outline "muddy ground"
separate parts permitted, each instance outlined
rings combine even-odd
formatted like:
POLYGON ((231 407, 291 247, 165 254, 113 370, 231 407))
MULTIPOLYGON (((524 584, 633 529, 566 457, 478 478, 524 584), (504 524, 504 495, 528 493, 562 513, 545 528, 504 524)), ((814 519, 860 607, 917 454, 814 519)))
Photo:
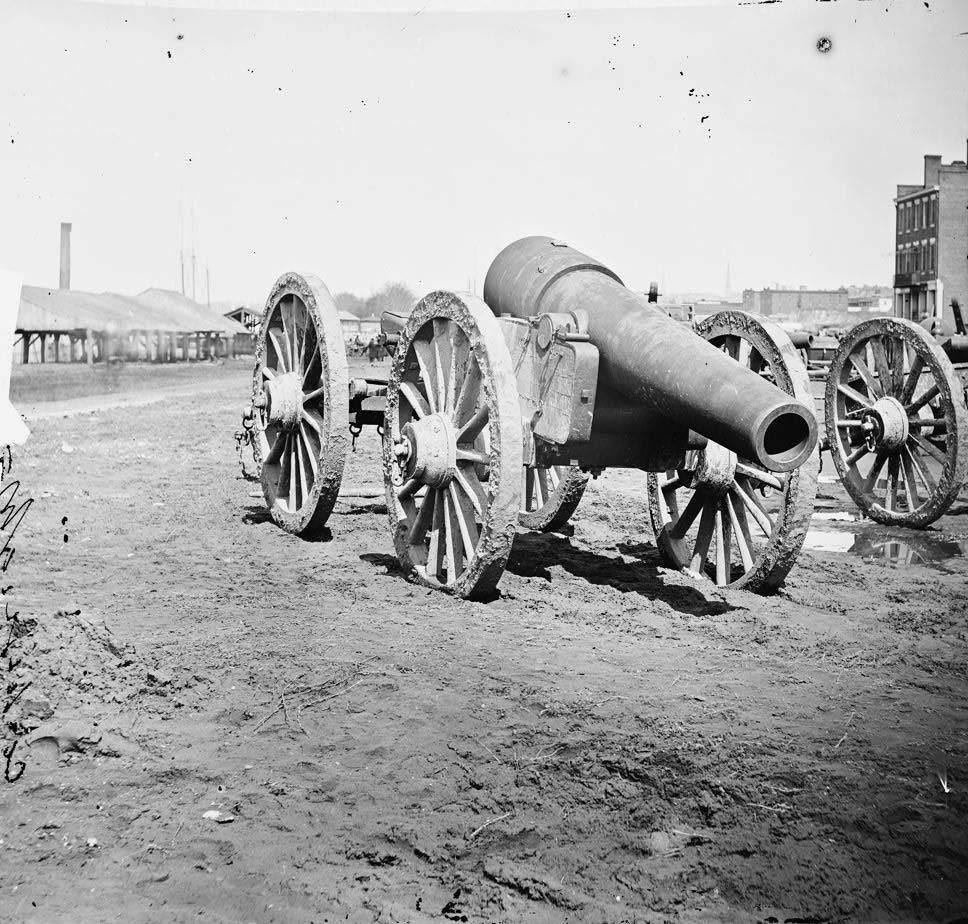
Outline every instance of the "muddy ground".
MULTIPOLYGON (((569 535, 519 534, 497 598, 487 604, 458 601, 405 583, 396 566, 381 497, 341 499, 323 541, 307 543, 276 529, 238 467, 232 437, 248 387, 248 365, 228 363, 188 392, 181 386, 164 400, 59 417, 69 407, 34 408, 31 441, 14 455, 13 477, 34 501, 15 534, 5 596, 22 615, 18 677, 34 680, 16 708, 33 729, 21 779, 0 785, 0 919, 35 922, 578 922, 953 921, 968 914, 968 494, 928 533, 894 532, 851 520, 853 509, 826 465, 811 543, 778 596, 715 589, 661 566, 649 528, 641 473, 608 472, 589 489, 569 535)), ((350 461, 344 491, 379 492, 377 434, 366 432, 350 461)))

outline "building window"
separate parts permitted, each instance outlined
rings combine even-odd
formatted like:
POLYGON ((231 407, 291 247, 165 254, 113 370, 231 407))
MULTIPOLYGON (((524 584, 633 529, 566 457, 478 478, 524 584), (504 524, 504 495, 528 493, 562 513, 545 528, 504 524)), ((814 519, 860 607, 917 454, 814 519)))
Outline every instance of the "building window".
POLYGON ((931 222, 932 226, 937 226, 938 220, 938 197, 936 196, 931 199, 932 211, 932 218, 931 222))

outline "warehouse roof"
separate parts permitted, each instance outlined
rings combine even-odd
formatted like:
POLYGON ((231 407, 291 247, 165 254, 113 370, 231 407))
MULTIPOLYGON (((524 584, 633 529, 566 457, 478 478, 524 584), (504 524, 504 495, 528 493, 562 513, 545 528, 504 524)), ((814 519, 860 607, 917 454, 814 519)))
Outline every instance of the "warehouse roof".
POLYGON ((72 331, 88 328, 98 331, 157 330, 187 333, 198 331, 236 333, 249 333, 242 325, 173 291, 151 288, 135 296, 128 296, 111 293, 94 294, 73 290, 52 289, 26 285, 22 287, 16 329, 24 331, 72 331))

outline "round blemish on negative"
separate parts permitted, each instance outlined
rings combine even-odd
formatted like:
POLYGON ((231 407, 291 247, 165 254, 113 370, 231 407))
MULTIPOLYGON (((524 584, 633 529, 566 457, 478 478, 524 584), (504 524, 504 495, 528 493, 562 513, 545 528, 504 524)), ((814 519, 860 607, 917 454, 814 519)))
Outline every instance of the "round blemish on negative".
POLYGON ((818 51, 822 53, 827 53, 831 51, 833 46, 832 40, 828 36, 823 36, 817 40, 816 46, 818 51))

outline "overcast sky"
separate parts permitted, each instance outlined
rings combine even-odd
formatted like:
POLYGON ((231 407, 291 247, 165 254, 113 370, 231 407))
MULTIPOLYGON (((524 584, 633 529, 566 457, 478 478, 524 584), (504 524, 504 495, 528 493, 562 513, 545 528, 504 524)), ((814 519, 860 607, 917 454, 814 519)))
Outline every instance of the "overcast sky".
POLYGON ((965 160, 968 134, 968 34, 966 0, 796 0, 767 4, 684 4, 605 10, 582 8, 512 11, 438 12, 440 5, 368 2, 407 12, 295 12, 312 2, 119 3, 0 0, 0 264, 22 271, 28 284, 57 285, 59 221, 73 221, 73 287, 134 293, 152 285, 179 289, 179 245, 191 251, 193 210, 199 300, 204 300, 204 265, 211 266, 212 299, 260 300, 285 269, 316 271, 332 289, 367 294, 387 280, 403 280, 419 294, 435 288, 481 287, 488 263, 502 246, 525 234, 552 234, 605 261, 635 289, 663 279, 667 290, 723 290, 728 261, 734 290, 779 282, 829 288, 842 283, 892 283, 894 186, 921 180, 925 152, 965 160), (826 35, 833 47, 820 54, 816 41, 826 35))

